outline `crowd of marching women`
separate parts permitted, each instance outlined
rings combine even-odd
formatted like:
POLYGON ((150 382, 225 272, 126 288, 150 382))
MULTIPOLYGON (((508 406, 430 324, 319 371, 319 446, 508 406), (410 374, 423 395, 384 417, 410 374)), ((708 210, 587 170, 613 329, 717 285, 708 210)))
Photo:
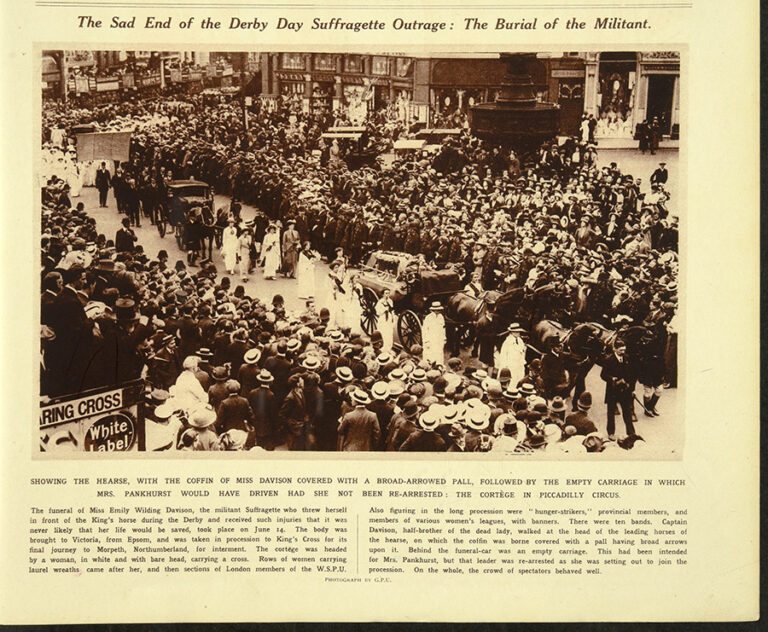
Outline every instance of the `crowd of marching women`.
MULTIPOLYGON (((348 169, 337 149, 320 138, 334 117, 305 114, 292 102, 251 112, 247 133, 236 104, 207 105, 192 97, 172 101, 156 100, 76 110, 58 104, 43 108, 44 144, 48 157, 42 181, 41 395, 52 397, 144 377, 147 383, 147 449, 232 450, 244 449, 533 452, 580 452, 641 446, 636 410, 651 420, 664 387, 676 383, 674 319, 677 308, 677 218, 667 210, 666 171, 661 164, 647 185, 613 165, 598 169, 595 146, 573 139, 545 143, 536 154, 520 156, 486 144, 466 133, 445 142, 437 155, 419 154, 384 165, 348 169), (472 356, 463 352, 435 303, 423 321, 423 346, 400 351, 393 338, 390 298, 385 294, 377 304, 378 330, 366 336, 360 326, 355 267, 373 250, 409 252, 423 269, 451 268, 459 273, 465 294, 481 302, 472 356), (197 178, 234 198, 222 212, 222 248, 226 277, 207 259, 172 262, 165 251, 150 260, 130 229, 130 222, 154 221, 168 179, 197 178), (137 204, 114 239, 99 233, 94 220, 73 203, 71 166, 65 130, 82 123, 133 132, 130 162, 102 167, 116 196, 132 191, 137 204), (306 308, 294 314, 266 289, 251 297, 233 275, 237 269, 244 278, 261 264, 266 280, 279 274, 298 275, 306 308), (593 398, 583 381, 596 362, 606 383, 607 429, 602 434, 590 414, 593 398), (330 291, 313 287, 312 260, 320 255, 331 263, 330 291), (255 205, 261 219, 249 222, 240 218, 240 202, 255 205), (621 410, 625 432, 617 434, 614 417, 621 410)), ((366 122, 374 145, 382 148, 404 131, 374 112, 366 122)))

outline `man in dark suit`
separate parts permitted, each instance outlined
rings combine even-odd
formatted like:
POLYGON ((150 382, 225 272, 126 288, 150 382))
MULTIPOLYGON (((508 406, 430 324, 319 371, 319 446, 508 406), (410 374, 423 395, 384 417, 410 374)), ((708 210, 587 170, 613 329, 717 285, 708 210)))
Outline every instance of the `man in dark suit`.
POLYGON ((266 370, 261 370, 257 378, 259 385, 248 393, 247 398, 253 413, 255 441, 258 445, 267 449, 273 449, 274 428, 277 412, 275 404, 275 397, 270 387, 274 380, 273 376, 266 370))
POLYGON ((226 387, 229 394, 219 405, 217 411, 217 420, 216 425, 220 434, 234 429, 248 432, 252 431, 250 423, 253 419, 253 413, 248 400, 240 395, 240 383, 235 380, 227 380, 226 387))
POLYGON ((493 367, 495 351, 500 343, 499 336, 502 326, 495 314, 495 302, 491 299, 486 299, 486 311, 484 315, 479 318, 476 324, 476 340, 474 353, 479 353, 479 360, 488 367, 493 367))
POLYGON ((379 444, 375 449, 383 450, 385 441, 388 431, 390 422, 394 414, 394 405, 389 401, 389 386, 387 382, 379 381, 372 386, 371 393, 374 400, 368 405, 368 409, 376 414, 379 424, 381 436, 379 444))
POLYGON ((106 163, 102 162, 96 173, 95 181, 95 185, 99 193, 99 206, 103 208, 107 206, 107 197, 108 191, 112 183, 110 174, 106 167, 106 163))
POLYGON ((550 351, 544 354, 541 361, 541 387, 544 393, 545 398, 551 399, 558 395, 565 397, 567 395, 569 384, 569 377, 566 368, 566 362, 567 358, 563 351, 563 346, 558 336, 552 339, 550 351))
POLYGON ((230 371, 232 376, 237 376, 243 363, 244 356, 248 349, 247 339, 249 338, 246 330, 241 328, 232 333, 232 341, 227 347, 225 353, 225 362, 230 364, 230 371))
POLYGON ((565 426, 572 426, 576 429, 576 434, 584 436, 597 431, 596 424, 589 418, 588 413, 592 405, 591 392, 585 391, 578 398, 576 404, 578 410, 567 416, 564 421, 565 426))
POLYGON ((612 441, 615 437, 615 408, 617 404, 621 409, 627 435, 635 434, 632 419, 633 395, 636 377, 626 357, 626 344, 620 339, 614 343, 614 353, 604 359, 601 377, 606 383, 605 401, 607 408, 607 433, 612 441))
POLYGON ((660 162, 658 167, 652 174, 650 178, 650 183, 664 185, 668 180, 668 172, 665 162, 660 162))
POLYGON ((287 382, 291 368, 291 362, 286 358, 287 348, 285 341, 281 341, 277 343, 276 349, 277 353, 265 361, 264 367, 274 378, 273 390, 278 408, 282 403, 287 393, 287 382))
POLYGON ((89 350, 93 337, 90 323, 85 312, 79 293, 87 286, 83 268, 72 268, 65 272, 66 284, 53 301, 50 326, 57 337, 50 351, 52 363, 61 370, 66 382, 64 393, 74 393, 81 389, 84 373, 88 360, 89 350))
POLYGON ((400 447, 400 451, 429 452, 441 452, 446 451, 447 446, 441 435, 435 432, 435 430, 439 424, 439 420, 434 416, 430 416, 429 413, 423 413, 419 421, 419 427, 414 431, 411 434, 400 447))
POLYGON ((380 437, 380 430, 376 414, 365 408, 370 402, 370 397, 363 391, 358 389, 353 392, 352 397, 355 408, 342 417, 338 429, 340 451, 373 451, 378 444, 380 437))
POLYGON ((213 368, 211 375, 213 383, 209 388, 208 391, 209 402, 213 409, 217 411, 219 404, 229 395, 226 385, 227 380, 229 376, 226 367, 222 366, 218 366, 213 368))
POLYGON ((139 227, 141 226, 140 219, 140 198, 135 179, 131 178, 126 183, 123 189, 123 199, 127 215, 133 225, 139 227))
POLYGON ((115 249, 119 252, 132 252, 134 248, 134 245, 138 238, 130 227, 130 221, 127 217, 122 220, 122 227, 117 232, 115 238, 115 249))
POLYGON ((259 361, 261 357, 261 352, 257 349, 251 349, 246 351, 243 357, 244 362, 241 366, 237 374, 237 379, 241 384, 243 393, 248 394, 254 389, 258 388, 259 384, 258 377, 260 372, 259 361))

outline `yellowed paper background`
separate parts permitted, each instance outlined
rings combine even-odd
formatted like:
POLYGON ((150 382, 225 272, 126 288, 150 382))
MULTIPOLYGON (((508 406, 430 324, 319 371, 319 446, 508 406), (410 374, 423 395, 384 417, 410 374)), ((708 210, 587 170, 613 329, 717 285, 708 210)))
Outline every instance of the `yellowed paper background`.
MULTIPOLYGON (((76 16, 136 15, 139 23, 148 15, 201 18, 213 9, 83 7, 26 2, 3 5, 2 124, 2 233, 0 299, 2 330, 0 454, 0 541, 3 563, 0 573, 0 620, 5 623, 64 623, 167 621, 382 621, 711 620, 752 619, 758 615, 759 334, 758 325, 759 109, 758 2, 724 3, 696 0, 663 8, 606 8, 602 14, 649 20, 652 28, 642 31, 587 31, 483 32, 460 29, 462 17, 537 16, 542 20, 580 16, 592 23, 596 9, 504 4, 496 8, 400 7, 393 1, 375 7, 225 8, 215 12, 226 21, 231 16, 309 20, 316 15, 389 21, 399 14, 414 19, 454 21, 454 30, 428 35, 402 31, 347 33, 302 32, 298 37, 275 32, 121 31, 78 29, 76 16), (683 83, 680 170, 685 203, 682 246, 681 382, 684 387, 686 442, 681 462, 508 462, 349 458, 338 455, 168 460, 151 455, 105 460, 52 461, 33 459, 37 423, 39 204, 33 171, 40 142, 40 52, 41 48, 166 49, 194 41, 198 48, 225 50, 330 50, 399 52, 659 49, 683 51, 681 73, 683 83), (689 564, 657 574, 644 567, 590 577, 453 578, 412 575, 391 583, 328 583, 315 576, 208 575, 204 576, 34 576, 27 574, 28 508, 36 502, 56 506, 88 504, 78 487, 31 486, 31 477, 72 476, 207 476, 260 475, 365 476, 396 473, 406 476, 636 477, 685 479, 687 484, 669 498, 689 508, 689 564)), ((630 496, 633 507, 653 503, 656 489, 630 496)))

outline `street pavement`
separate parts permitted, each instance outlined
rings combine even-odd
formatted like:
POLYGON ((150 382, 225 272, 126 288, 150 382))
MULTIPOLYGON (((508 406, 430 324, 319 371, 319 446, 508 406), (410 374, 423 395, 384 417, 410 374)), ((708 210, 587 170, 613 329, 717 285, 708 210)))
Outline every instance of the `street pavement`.
MULTIPOLYGON (((678 394, 678 389, 668 389, 664 393, 657 407, 662 416, 655 418, 644 417, 641 405, 635 404, 637 417, 636 432, 644 438, 647 444, 641 455, 639 451, 635 454, 621 450, 612 450, 610 454, 618 457, 666 460, 681 458, 684 439, 684 425, 682 417, 682 398, 678 394)), ((643 179, 647 186, 649 176, 661 160, 666 162, 671 177, 666 187, 673 195, 670 207, 673 213, 680 213, 675 203, 675 193, 678 189, 678 158, 676 150, 661 150, 654 156, 634 150, 606 150, 599 153, 601 167, 615 161, 624 172, 643 179)), ((245 282, 237 275, 231 278, 232 288, 242 283, 247 294, 270 304, 275 293, 282 296, 289 311, 302 312, 305 301, 297 297, 297 280, 279 277, 274 280, 265 280, 258 266, 245 282)), ((83 202, 87 213, 95 218, 98 231, 113 240, 124 216, 118 213, 111 190, 108 197, 108 208, 98 207, 98 193, 94 187, 85 187, 78 198, 73 198, 73 204, 83 202)), ((141 227, 133 228, 148 258, 153 259, 162 248, 169 252, 169 264, 174 265, 178 259, 186 263, 185 253, 178 248, 171 232, 162 238, 147 218, 142 218, 141 227)), ((602 433, 606 431, 606 408, 603 402, 604 383, 599 376, 599 367, 594 367, 587 378, 587 388, 593 395, 593 406, 590 416, 602 433)), ((316 266, 316 289, 325 288, 328 269, 327 263, 319 262, 316 266)), ((213 260, 217 268, 219 279, 226 274, 222 256, 214 246, 213 260)), ((243 204, 242 217, 250 220, 255 214, 255 208, 243 204)), ((228 205, 231 199, 222 195, 216 195, 215 208, 228 205)), ((465 350, 461 356, 467 367, 478 363, 465 350)), ((621 416, 617 414, 616 423, 618 437, 625 434, 621 416)), ((325 296, 315 296, 318 310, 326 304, 325 296)), ((637 397, 642 402, 642 389, 638 385, 637 397)))

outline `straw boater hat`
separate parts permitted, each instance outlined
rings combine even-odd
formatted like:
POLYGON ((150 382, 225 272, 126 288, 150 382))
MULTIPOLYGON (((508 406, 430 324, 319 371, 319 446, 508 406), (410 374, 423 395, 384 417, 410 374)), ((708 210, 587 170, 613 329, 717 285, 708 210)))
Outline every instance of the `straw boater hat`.
POLYGON ((252 349, 247 351, 244 355, 244 360, 246 364, 252 365, 258 363, 261 357, 261 352, 257 349, 252 349))
POLYGON ((524 396, 528 396, 535 395, 536 391, 534 387, 531 383, 526 382, 521 385, 520 390, 520 394, 524 396))
POLYGON ((317 356, 313 355, 308 355, 302 363, 302 367, 310 371, 313 371, 317 369, 321 366, 321 361, 317 356))
POLYGON ((507 331, 509 333, 525 333, 525 329, 518 323, 512 323, 508 326, 507 331))
POLYGON ((405 392, 406 388, 405 383, 400 380, 393 380, 388 383, 389 394, 394 397, 395 397, 405 392))
POLYGON ((260 371, 256 379, 262 384, 269 384, 273 382, 274 378, 269 370, 264 369, 260 371))
POLYGON ((371 394, 373 398, 379 400, 383 400, 387 398, 390 394, 390 385, 386 382, 382 381, 378 381, 372 386, 371 390, 371 394))
POLYGON ((365 405, 370 404, 371 400, 367 393, 360 389, 356 389, 352 394, 352 399, 356 405, 365 405))
POLYGON ((338 367, 335 371, 336 376, 343 382, 349 382, 353 381, 354 377, 352 370, 346 366, 341 366, 343 367, 338 367))
POLYGON ((440 312, 444 310, 443 306, 437 301, 433 301, 430 306, 430 311, 435 312, 440 312))
POLYGON ((286 342, 286 347, 288 351, 293 352, 300 348, 301 346, 301 341, 295 338, 291 338, 286 342))
POLYGON ((510 400, 514 400, 518 398, 520 394, 516 386, 511 382, 510 382, 507 387, 503 394, 505 398, 510 400))
POLYGON ((436 415, 430 410, 422 414, 419 419, 419 425, 427 432, 432 432, 440 425, 440 421, 437 415, 436 415))
POLYGON ((391 354, 385 352, 380 354, 379 354, 376 359, 379 364, 381 365, 385 365, 393 361, 393 358, 391 354))
POLYGON ((215 412, 209 403, 194 410, 191 414, 189 420, 190 425, 196 428, 201 429, 208 428, 216 422, 217 418, 216 412, 215 412))

